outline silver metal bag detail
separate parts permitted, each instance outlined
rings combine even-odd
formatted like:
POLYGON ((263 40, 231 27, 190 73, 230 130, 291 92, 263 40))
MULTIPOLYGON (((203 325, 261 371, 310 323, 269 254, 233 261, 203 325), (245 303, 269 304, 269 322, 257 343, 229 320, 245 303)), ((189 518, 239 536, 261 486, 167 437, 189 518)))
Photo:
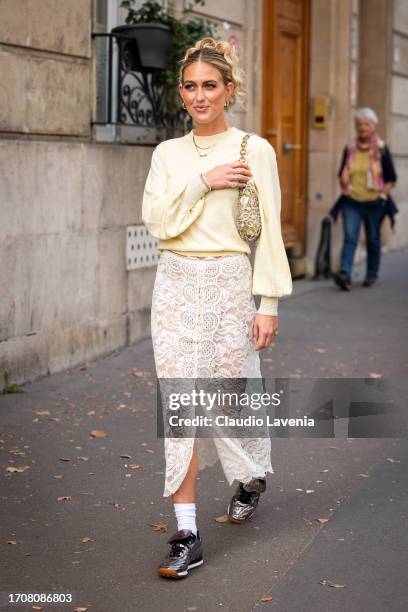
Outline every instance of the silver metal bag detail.
MULTIPOLYGON (((239 235, 244 241, 251 242, 257 240, 260 235, 262 229, 262 225, 257 190, 254 182, 251 178, 243 188, 239 189, 236 220, 236 224, 239 235)), ((245 134, 241 142, 240 155, 240 161, 247 164, 247 144, 250 134, 245 134)))

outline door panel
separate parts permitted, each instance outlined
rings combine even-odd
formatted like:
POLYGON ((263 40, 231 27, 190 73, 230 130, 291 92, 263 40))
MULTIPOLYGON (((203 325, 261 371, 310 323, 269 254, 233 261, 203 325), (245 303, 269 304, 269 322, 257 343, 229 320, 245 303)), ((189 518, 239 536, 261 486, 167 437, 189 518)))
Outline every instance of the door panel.
POLYGON ((308 0, 264 0, 263 11, 263 95, 262 134, 274 147, 277 157, 282 196, 282 228, 285 245, 294 248, 297 256, 303 255, 305 247, 307 132, 307 93, 308 71, 308 0))

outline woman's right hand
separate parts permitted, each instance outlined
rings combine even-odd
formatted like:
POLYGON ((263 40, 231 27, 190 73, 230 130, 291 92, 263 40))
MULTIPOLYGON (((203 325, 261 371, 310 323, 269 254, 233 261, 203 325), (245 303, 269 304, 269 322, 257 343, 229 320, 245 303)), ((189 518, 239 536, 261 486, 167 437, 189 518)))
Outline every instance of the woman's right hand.
POLYGON ((351 195, 351 186, 348 184, 346 184, 341 181, 340 182, 340 188, 342 192, 342 194, 347 195, 351 195))
POLYGON ((204 176, 212 190, 231 188, 243 188, 252 175, 248 165, 239 161, 229 163, 216 166, 204 174, 204 176))

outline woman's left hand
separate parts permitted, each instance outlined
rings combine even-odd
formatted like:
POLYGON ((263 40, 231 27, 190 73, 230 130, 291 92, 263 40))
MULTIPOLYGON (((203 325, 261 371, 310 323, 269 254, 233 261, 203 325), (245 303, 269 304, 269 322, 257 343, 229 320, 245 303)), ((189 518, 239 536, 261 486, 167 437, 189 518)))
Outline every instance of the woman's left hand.
POLYGON ((269 346, 274 338, 278 333, 278 316, 268 315, 263 315, 258 313, 255 317, 253 325, 253 338, 257 340, 256 351, 258 351, 269 346))

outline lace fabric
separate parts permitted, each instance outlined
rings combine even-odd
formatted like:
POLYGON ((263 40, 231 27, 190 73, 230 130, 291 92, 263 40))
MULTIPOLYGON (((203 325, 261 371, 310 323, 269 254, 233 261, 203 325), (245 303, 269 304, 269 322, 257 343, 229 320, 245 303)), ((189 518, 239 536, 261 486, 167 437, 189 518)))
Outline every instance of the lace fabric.
MULTIPOLYGON (((255 350, 256 341, 252 339, 252 326, 256 311, 254 300, 251 292, 252 280, 252 269, 248 257, 242 253, 220 257, 216 259, 199 259, 186 257, 167 251, 161 251, 152 298, 151 329, 157 377, 161 379, 222 378, 261 378, 259 354, 255 350)), ((197 438, 198 461, 200 470, 220 460, 226 477, 230 486, 235 479, 248 483, 255 475, 273 471, 270 460, 270 438, 197 438)), ((188 438, 164 437, 166 467, 164 497, 173 494, 180 486, 187 472, 193 451, 194 437, 188 438)))

